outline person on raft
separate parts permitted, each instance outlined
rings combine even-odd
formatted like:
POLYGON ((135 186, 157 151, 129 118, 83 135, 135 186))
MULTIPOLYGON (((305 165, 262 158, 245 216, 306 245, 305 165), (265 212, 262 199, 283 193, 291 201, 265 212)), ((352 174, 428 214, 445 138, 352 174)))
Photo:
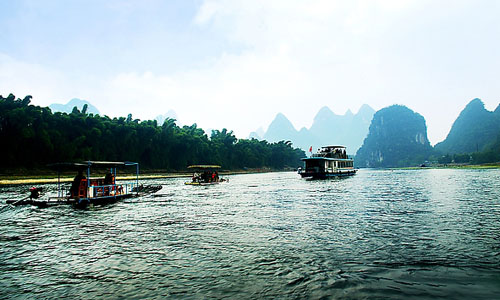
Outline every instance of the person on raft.
POLYGON ((83 171, 81 170, 79 170, 72 183, 71 190, 71 195, 78 195, 79 185, 80 187, 80 182, 84 179, 86 179, 85 175, 83 175, 83 171))

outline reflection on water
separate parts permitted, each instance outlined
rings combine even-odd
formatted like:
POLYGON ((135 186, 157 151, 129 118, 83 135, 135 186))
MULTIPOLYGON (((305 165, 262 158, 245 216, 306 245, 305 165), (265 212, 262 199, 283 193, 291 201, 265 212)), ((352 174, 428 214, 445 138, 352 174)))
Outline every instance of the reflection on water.
POLYGON ((500 170, 360 170, 356 176, 337 180, 307 181, 292 173, 278 173, 230 176, 230 183, 204 187, 185 186, 182 179, 151 180, 146 184, 160 184, 164 187, 157 194, 84 211, 65 206, 42 209, 31 207, 4 207, 7 200, 26 196, 27 186, 0 187, 0 248, 0 299, 97 299, 232 298, 248 299, 263 298, 321 299, 328 298, 432 299, 441 297, 457 299, 495 299, 500 293, 500 170))

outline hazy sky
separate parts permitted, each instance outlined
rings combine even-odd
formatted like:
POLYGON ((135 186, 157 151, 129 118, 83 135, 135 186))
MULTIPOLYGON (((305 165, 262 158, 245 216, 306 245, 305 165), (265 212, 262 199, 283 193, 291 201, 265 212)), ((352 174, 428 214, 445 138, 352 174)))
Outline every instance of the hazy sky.
POLYGON ((216 129, 229 128, 241 139, 259 127, 266 128, 278 112, 285 114, 297 129, 310 126, 320 107, 327 106, 337 114, 343 114, 350 108, 354 113, 365 103, 377 110, 392 104, 403 104, 424 116, 427 122, 429 139, 434 144, 444 139, 460 111, 474 98, 481 98, 488 109, 493 110, 500 101, 500 1, 492 0, 461 1, 391 0, 382 1, 288 0, 194 0, 86 1, 0 0, 0 94, 6 96, 11 92, 21 98, 28 94, 33 95, 33 104, 65 103, 75 97, 90 101, 104 114, 114 117, 132 113, 135 118, 151 119, 172 109, 176 111, 181 124, 197 123, 199 127, 216 129))

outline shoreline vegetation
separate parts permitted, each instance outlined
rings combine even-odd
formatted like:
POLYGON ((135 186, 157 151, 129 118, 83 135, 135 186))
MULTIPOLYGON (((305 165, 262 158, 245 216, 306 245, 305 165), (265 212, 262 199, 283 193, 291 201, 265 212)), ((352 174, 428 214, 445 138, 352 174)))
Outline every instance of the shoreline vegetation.
MULTIPOLYGON (((34 175, 4 175, 0 174, 0 185, 12 185, 35 184, 42 184, 57 183, 59 179, 61 183, 67 183, 73 181, 75 174, 66 173, 62 174, 58 180, 57 174, 45 172, 42 173, 37 173, 34 175)), ((156 171, 152 172, 146 170, 144 173, 139 175, 139 180, 144 180, 159 179, 191 177, 193 173, 185 172, 160 172, 156 171)), ((220 175, 226 176, 231 175, 265 173, 290 171, 292 170, 276 170, 265 168, 261 169, 235 170, 227 170, 219 172, 220 175)), ((135 180, 137 176, 128 174, 117 174, 117 180, 135 180)), ((95 174, 95 177, 99 177, 102 174, 95 174)))

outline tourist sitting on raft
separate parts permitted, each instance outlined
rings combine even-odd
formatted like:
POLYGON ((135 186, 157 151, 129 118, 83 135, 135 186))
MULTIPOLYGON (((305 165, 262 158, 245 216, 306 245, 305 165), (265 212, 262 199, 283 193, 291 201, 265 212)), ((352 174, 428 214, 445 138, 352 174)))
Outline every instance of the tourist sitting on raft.
POLYGON ((103 183, 105 187, 104 188, 104 195, 106 196, 110 195, 110 192, 114 190, 114 187, 109 187, 114 184, 114 177, 112 173, 111 172, 107 172, 109 173, 106 173, 103 183))
POLYGON ((192 177, 192 182, 199 182, 200 180, 200 175, 196 172, 195 171, 192 177))
POLYGON ((113 183, 113 176, 110 172, 106 174, 104 180, 104 185, 112 185, 113 183))
POLYGON ((219 182, 219 176, 217 171, 214 172, 206 171, 201 174, 196 173, 194 173, 192 178, 192 182, 206 183, 219 182))

